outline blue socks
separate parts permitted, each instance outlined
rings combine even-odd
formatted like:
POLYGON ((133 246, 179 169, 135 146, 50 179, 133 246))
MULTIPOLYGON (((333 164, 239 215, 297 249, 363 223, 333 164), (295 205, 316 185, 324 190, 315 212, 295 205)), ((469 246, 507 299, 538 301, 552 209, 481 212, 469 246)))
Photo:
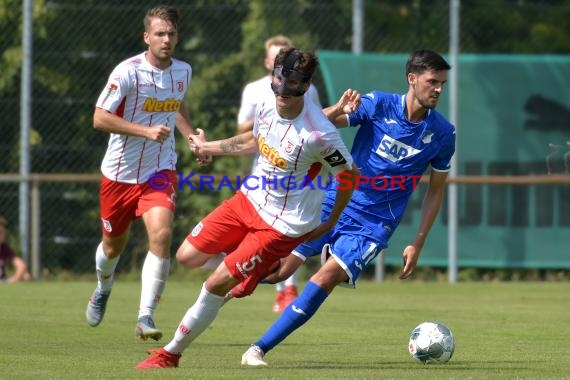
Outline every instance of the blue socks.
POLYGON ((258 341, 254 343, 266 353, 282 341, 295 330, 300 327, 311 318, 329 295, 323 289, 313 282, 309 281, 302 292, 297 299, 292 302, 282 313, 282 314, 258 341))

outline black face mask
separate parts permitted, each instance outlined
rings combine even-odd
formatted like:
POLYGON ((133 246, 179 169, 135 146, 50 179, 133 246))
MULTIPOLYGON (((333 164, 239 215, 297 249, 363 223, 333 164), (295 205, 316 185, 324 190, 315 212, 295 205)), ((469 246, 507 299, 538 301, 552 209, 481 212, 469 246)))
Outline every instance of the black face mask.
POLYGON ((310 80, 309 76, 294 69, 294 65, 298 58, 298 54, 293 53, 288 55, 284 60, 283 65, 278 67, 274 68, 272 75, 273 76, 271 85, 272 91, 276 94, 283 96, 303 96, 306 91, 305 84, 310 80), (293 87, 286 84, 290 81, 301 82, 293 87), (275 77, 276 78, 280 79, 280 84, 274 82, 275 77))
POLYGON ((284 74, 282 68, 278 67, 279 68, 274 69, 272 75, 273 76, 271 86, 272 91, 276 94, 283 96, 292 96, 294 97, 303 96, 306 91, 305 84, 306 80, 302 81, 305 77, 304 75, 296 71, 290 71, 289 75, 287 76, 284 74), (300 83, 293 87, 287 84, 291 81, 297 81, 300 83), (275 83, 275 78, 280 78, 280 83, 275 83))

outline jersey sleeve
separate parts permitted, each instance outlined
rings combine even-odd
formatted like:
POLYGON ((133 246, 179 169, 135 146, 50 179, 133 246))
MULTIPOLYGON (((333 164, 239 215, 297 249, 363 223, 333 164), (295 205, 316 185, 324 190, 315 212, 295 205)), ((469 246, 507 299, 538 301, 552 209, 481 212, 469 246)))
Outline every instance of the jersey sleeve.
POLYGON ((450 166, 451 159, 455 151, 455 137, 456 139, 455 131, 452 126, 452 130, 444 137, 440 143, 441 144, 441 148, 438 154, 435 158, 431 160, 430 164, 434 170, 439 171, 445 172, 450 170, 450 166))
POLYGON ((237 123, 240 124, 246 122, 246 121, 254 118, 255 114, 256 107, 257 105, 255 101, 255 97, 253 92, 252 84, 247 84, 242 93, 241 101, 239 111, 238 110, 237 123))
POLYGON ((96 104, 97 107, 104 109, 110 112, 115 113, 128 93, 130 86, 130 77, 127 69, 122 65, 115 68, 109 77, 108 81, 100 95, 96 104))
POLYGON ((330 169, 331 174, 335 176, 344 171, 351 170, 353 162, 352 156, 350 154, 339 133, 331 124, 332 128, 328 128, 323 131, 313 133, 313 147, 316 151, 320 161, 330 169))
POLYGON ((370 115, 373 115, 376 107, 379 100, 379 92, 371 92, 361 97, 361 103, 359 107, 352 113, 348 115, 349 126, 354 127, 359 125, 364 124, 369 121, 370 115))

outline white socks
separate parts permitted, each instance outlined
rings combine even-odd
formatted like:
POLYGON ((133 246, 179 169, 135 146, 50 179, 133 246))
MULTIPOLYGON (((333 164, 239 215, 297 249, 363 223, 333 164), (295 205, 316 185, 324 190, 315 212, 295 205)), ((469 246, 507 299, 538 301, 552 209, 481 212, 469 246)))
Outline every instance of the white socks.
POLYGON ((292 285, 297 286, 298 281, 297 280, 297 271, 295 271, 290 277, 283 281, 276 284, 276 292, 280 292, 284 291, 285 287, 288 286, 292 285))
POLYGON ((199 297, 191 308, 189 308, 178 327, 173 338, 164 348, 168 352, 179 355, 212 323, 223 303, 224 297, 213 294, 208 291, 203 284, 199 297))
POLYGON ((119 260, 119 256, 110 260, 104 253, 102 245, 102 241, 97 247, 95 256, 96 268, 98 283, 97 285, 98 289, 105 293, 107 293, 111 291, 113 283, 115 269, 119 260))
POLYGON ((138 318, 147 315, 153 315, 154 312, 165 288, 165 283, 170 271, 170 258, 160 258, 149 251, 144 262, 141 275, 141 294, 138 318))
POLYGON ((295 271, 289 278, 284 281, 284 285, 287 286, 288 286, 292 285, 297 286, 298 281, 297 278, 297 271, 295 271))

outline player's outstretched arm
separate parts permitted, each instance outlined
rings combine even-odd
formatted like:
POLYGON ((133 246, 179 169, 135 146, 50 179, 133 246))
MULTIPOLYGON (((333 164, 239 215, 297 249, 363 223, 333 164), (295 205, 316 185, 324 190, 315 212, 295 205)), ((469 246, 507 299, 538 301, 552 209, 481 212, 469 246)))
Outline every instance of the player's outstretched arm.
POLYGON ((253 130, 254 120, 255 119, 250 119, 246 121, 238 124, 237 129, 238 134, 239 134, 253 130))
POLYGON ((264 280, 264 282, 274 284, 285 280, 291 276, 304 262, 304 260, 293 254, 291 254, 285 258, 281 258, 280 265, 276 271, 267 276, 264 280))
POLYGON ((235 156, 255 153, 258 149, 258 147, 252 131, 246 132, 227 139, 211 141, 205 141, 204 135, 202 130, 198 129, 198 133, 195 135, 190 135, 188 138, 193 152, 198 155, 210 155, 215 156, 220 155, 231 156, 235 156))
MULTIPOLYGON (((180 108, 176 115, 176 127, 180 133, 185 139, 189 136, 198 133, 194 129, 186 106, 183 102, 180 108)), ((203 155, 197 157, 196 160, 199 165, 204 165, 209 164, 212 160, 212 155, 203 155)), ((203 133, 204 141, 206 136, 203 133)), ((187 139, 189 145, 191 144, 187 139)))
POLYGON ((430 182, 422 203, 422 211, 420 224, 418 232, 412 244, 405 248, 403 254, 403 268, 400 275, 400 279, 405 279, 409 277, 415 269, 422 248, 441 207, 448 174, 447 172, 432 171, 430 178, 430 182))
POLYGON ((357 109, 360 104, 360 94, 358 91, 351 89, 347 89, 341 96, 337 103, 326 108, 323 111, 329 120, 338 128, 344 127, 348 126, 348 120, 347 115, 353 112, 357 109))

